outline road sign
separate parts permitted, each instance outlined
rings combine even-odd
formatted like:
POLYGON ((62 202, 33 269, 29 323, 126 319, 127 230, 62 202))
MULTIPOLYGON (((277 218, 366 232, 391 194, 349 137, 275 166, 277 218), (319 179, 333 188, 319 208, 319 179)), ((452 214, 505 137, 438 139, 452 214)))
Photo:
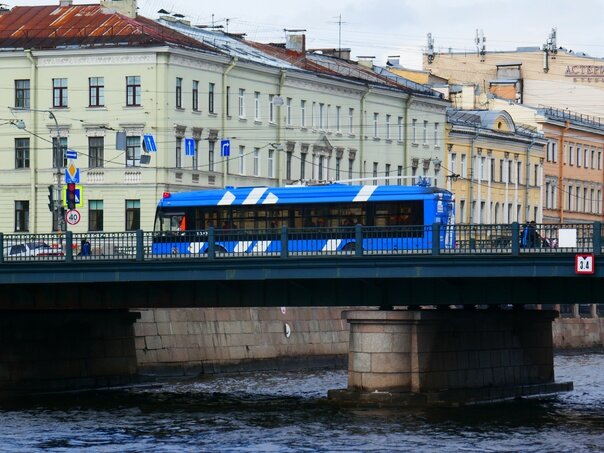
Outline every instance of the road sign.
MULTIPOLYGON (((83 187, 84 186, 77 184, 74 192, 75 196, 75 204, 76 208, 83 208, 83 187)), ((61 201, 63 206, 67 207, 67 186, 63 186, 62 188, 61 201)))
POLYGON ((222 157, 226 157, 230 156, 230 140, 226 139, 222 140, 221 141, 221 155, 222 157))
POLYGON ((577 254, 575 257, 575 274, 594 274, 595 270, 594 254, 577 254))
POLYGON ((73 183, 79 183, 80 181, 80 171, 73 163, 72 161, 65 170, 65 182, 66 184, 73 183))
POLYGON ((67 159, 76 160, 77 158, 77 151, 73 150, 66 150, 66 157, 67 159))
POLYGON ((194 156, 195 154, 195 140, 191 138, 185 138, 185 155, 188 156, 194 156))
POLYGON ((66 219, 67 223, 71 225, 75 225, 79 223, 81 216, 79 211, 75 209, 73 209, 66 212, 66 219))
POLYGON ((156 152, 157 150, 155 141, 153 135, 147 134, 145 134, 143 138, 143 143, 144 149, 148 152, 156 152))

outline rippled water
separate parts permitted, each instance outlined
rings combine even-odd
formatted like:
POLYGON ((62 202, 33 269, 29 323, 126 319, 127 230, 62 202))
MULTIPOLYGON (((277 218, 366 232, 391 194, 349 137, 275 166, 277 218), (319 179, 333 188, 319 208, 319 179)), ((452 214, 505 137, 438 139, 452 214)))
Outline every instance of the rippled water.
POLYGON ((542 400, 528 400, 452 409, 408 410, 379 409, 369 410, 338 409, 322 403, 327 390, 346 387, 346 371, 257 373, 164 384, 151 388, 39 397, 34 400, 0 406, 0 451, 20 452, 47 451, 149 452, 250 451, 284 452, 293 451, 381 451, 556 452, 604 451, 604 354, 556 355, 556 373, 558 381, 574 380, 575 388, 573 392, 542 400))

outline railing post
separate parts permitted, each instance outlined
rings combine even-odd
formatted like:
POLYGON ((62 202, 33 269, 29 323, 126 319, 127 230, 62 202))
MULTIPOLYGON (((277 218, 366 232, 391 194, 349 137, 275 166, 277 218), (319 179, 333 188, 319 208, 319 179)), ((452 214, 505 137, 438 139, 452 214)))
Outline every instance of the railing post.
POLYGON ((208 246, 207 253, 208 259, 212 260, 215 259, 216 254, 215 253, 215 232, 214 227, 209 227, 208 230, 208 246))
POLYGON ((137 230, 136 231, 136 261, 141 263, 144 259, 144 235, 143 230, 139 229, 137 230))
POLYGON ((602 247, 601 232, 602 231, 601 226, 601 222, 599 221, 595 221, 593 225, 593 253, 598 255, 601 254, 602 247))
POLYGON ((66 249, 65 252, 66 262, 72 262, 73 260, 73 232, 69 230, 65 232, 65 245, 66 249))
POLYGON ((432 226, 432 255, 439 255, 440 253, 440 224, 438 223, 433 223, 432 226))
POLYGON ((362 256, 363 254, 363 242, 362 225, 360 224, 356 224, 355 227, 355 255, 358 256, 362 256))
POLYGON ((519 223, 517 222, 513 222, 512 225, 512 241, 511 245, 512 253, 513 256, 519 256, 520 252, 520 232, 519 223))
POLYGON ((4 236, 2 232, 0 232, 0 245, 2 246, 2 250, 0 253, 0 263, 4 262, 4 236))
POLYGON ((281 253, 280 257, 284 259, 288 258, 288 230, 287 226, 282 226, 281 229, 280 233, 281 247, 281 253))

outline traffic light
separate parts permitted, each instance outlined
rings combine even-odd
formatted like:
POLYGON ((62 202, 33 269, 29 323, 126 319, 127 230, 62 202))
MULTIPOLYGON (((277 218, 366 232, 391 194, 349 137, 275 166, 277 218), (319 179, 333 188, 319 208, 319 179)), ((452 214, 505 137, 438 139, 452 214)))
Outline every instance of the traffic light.
POLYGON ((55 211, 54 210, 55 205, 54 202, 54 188, 51 184, 49 187, 48 185, 48 201, 49 199, 48 207, 51 212, 55 211))
POLYGON ((74 183, 68 183, 67 185, 66 196, 66 200, 68 210, 75 209, 76 205, 76 184, 74 183))

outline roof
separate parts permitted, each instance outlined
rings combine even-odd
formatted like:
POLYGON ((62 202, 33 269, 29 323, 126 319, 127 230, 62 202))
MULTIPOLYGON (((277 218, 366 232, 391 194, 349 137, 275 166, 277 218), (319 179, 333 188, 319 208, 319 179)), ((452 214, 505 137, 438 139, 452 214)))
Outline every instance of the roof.
POLYGON ((504 110, 467 110, 447 109, 447 120, 452 124, 463 125, 481 129, 488 131, 500 133, 513 134, 519 136, 534 138, 543 138, 543 134, 533 127, 526 125, 516 125, 510 114, 504 110))
POLYGON ((142 16, 131 18, 103 8, 98 5, 42 6, 16 6, 7 13, 0 15, 0 49, 20 49, 27 48, 38 49, 61 48, 69 46, 85 47, 112 46, 144 46, 165 44, 207 50, 211 49, 198 41, 142 16))
POLYGON ((358 185, 330 184, 332 185, 314 186, 258 187, 249 187, 218 189, 173 193, 168 198, 162 198, 157 207, 219 206, 262 205, 305 204, 311 204, 335 202, 351 202, 406 200, 434 199, 434 193, 441 193, 450 194, 450 192, 437 188, 420 186, 370 185, 358 185))

